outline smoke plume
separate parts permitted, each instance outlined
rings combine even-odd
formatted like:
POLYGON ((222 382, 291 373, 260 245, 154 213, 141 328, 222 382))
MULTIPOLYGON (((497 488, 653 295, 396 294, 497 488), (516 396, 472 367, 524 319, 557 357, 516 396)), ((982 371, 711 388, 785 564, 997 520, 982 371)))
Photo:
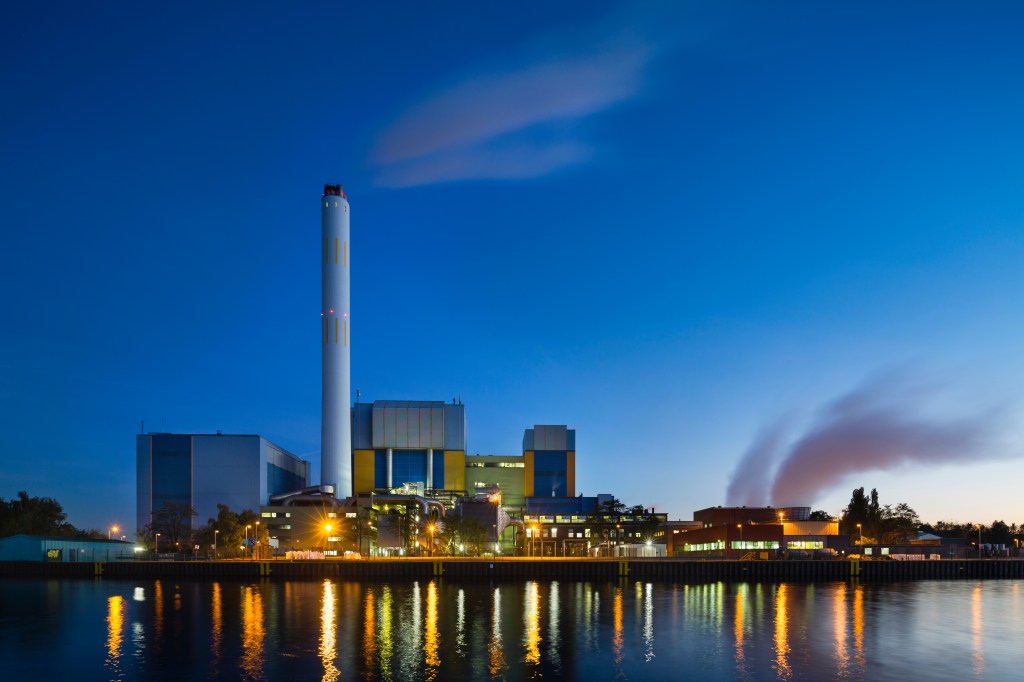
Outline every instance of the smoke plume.
POLYGON ((994 446, 994 438, 1000 427, 995 410, 950 418, 939 409, 942 395, 936 388, 911 385, 902 374, 890 373, 868 381, 823 407, 809 427, 787 444, 783 442, 785 430, 783 422, 767 428, 757 435, 737 466, 727 492, 730 504, 764 505, 767 497, 776 506, 804 506, 812 504, 825 492, 852 474, 870 471, 887 471, 914 465, 937 465, 999 459, 1007 455, 994 446), (778 465, 772 478, 769 473, 776 461, 778 465))

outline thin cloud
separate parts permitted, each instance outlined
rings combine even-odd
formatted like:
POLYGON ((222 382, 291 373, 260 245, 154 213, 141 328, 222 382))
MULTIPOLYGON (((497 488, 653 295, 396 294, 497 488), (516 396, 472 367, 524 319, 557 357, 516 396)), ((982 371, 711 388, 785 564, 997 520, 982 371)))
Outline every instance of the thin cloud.
POLYGON ((534 178, 589 159, 594 147, 586 140, 578 139, 578 127, 573 124, 635 97, 640 91, 644 71, 653 54, 652 46, 634 38, 617 40, 582 54, 550 61, 534 61, 491 74, 475 75, 411 108, 380 135, 372 159, 380 169, 379 185, 405 186, 466 179, 534 178), (562 135, 551 136, 549 130, 557 124, 562 135), (508 148, 513 139, 518 140, 517 149, 508 148))

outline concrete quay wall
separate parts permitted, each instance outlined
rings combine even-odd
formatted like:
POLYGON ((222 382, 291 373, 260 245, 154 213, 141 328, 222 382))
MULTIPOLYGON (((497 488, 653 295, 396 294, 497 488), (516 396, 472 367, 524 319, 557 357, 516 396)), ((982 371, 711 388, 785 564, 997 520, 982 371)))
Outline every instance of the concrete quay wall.
POLYGON ((394 559, 299 561, 274 560, 270 561, 126 561, 70 563, 0 562, 0 576, 50 578, 130 578, 231 579, 246 580, 256 578, 286 580, 325 579, 372 581, 425 580, 438 577, 459 581, 486 580, 633 580, 688 583, 725 582, 822 582, 857 579, 863 582, 886 582, 912 580, 1024 579, 1024 560, 863 561, 847 560, 825 561, 686 561, 666 559, 627 560, 609 559, 464 559, 458 558, 394 559))

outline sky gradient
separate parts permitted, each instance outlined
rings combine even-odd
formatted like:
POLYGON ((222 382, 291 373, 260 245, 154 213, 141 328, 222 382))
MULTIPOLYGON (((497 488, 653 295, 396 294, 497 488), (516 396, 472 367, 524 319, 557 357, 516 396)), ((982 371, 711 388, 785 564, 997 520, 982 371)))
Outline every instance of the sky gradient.
POLYGON ((805 504, 838 514, 855 486, 878 487, 882 503, 907 502, 927 520, 1024 522, 1020 387, 1024 378, 1024 191, 1024 10, 1016 3, 620 3, 592 2, 365 6, 54 4, 6 7, 0 26, 0 199, 4 207, 0 260, 6 314, 0 328, 0 498, 26 491, 58 498, 79 527, 128 524, 134 513, 134 434, 145 431, 258 433, 320 467, 319 198, 323 183, 344 183, 352 209, 352 384, 365 399, 461 399, 466 403, 470 454, 519 454, 524 427, 562 422, 577 430, 577 491, 603 492, 683 518, 733 497, 752 503, 805 504))

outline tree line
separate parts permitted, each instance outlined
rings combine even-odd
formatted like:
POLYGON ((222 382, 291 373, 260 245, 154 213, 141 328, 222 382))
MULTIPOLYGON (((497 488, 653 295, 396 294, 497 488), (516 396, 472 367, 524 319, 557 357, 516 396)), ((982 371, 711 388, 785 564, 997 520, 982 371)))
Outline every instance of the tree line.
POLYGON ((48 497, 30 497, 26 491, 19 491, 16 497, 9 500, 0 499, 0 538, 19 534, 70 537, 106 538, 106 533, 93 529, 79 529, 67 521, 67 515, 58 501, 48 497))

